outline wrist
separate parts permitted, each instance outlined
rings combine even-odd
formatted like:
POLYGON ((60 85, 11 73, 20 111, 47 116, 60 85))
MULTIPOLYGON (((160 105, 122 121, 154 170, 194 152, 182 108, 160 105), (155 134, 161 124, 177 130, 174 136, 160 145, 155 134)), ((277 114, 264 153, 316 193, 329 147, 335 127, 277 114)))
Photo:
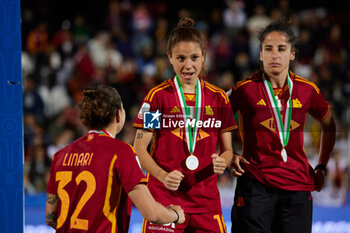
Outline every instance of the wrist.
POLYGON ((327 170, 328 172, 326 165, 322 164, 317 164, 314 169, 315 171, 319 170, 323 171, 325 177, 327 174, 327 170))
POLYGON ((161 169, 160 169, 157 174, 157 176, 158 180, 162 183, 165 183, 165 179, 168 173, 161 169))
POLYGON ((175 212, 176 216, 177 216, 175 221, 172 222, 176 224, 177 224, 177 223, 179 220, 179 216, 178 212, 174 209, 170 209, 173 210, 175 212))

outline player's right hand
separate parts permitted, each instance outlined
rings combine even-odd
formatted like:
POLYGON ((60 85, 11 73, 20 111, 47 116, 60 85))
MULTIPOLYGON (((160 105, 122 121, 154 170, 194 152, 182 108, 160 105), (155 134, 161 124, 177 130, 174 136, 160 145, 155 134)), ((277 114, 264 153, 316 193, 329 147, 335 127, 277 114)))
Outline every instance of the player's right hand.
POLYGON ((163 183, 166 187, 168 189, 172 191, 174 191, 178 190, 179 186, 181 182, 184 177, 184 176, 181 172, 177 170, 174 170, 172 171, 166 175, 165 179, 164 179, 163 183))
POLYGON ((249 161, 248 161, 244 158, 241 156, 237 154, 234 154, 232 162, 230 168, 231 174, 234 176, 240 176, 245 172, 242 168, 240 164, 241 163, 249 164, 249 161))
POLYGON ((178 221, 174 223, 177 224, 181 224, 185 222, 185 215, 183 209, 178 205, 170 205, 166 208, 171 209, 175 210, 178 213, 179 217, 178 221))

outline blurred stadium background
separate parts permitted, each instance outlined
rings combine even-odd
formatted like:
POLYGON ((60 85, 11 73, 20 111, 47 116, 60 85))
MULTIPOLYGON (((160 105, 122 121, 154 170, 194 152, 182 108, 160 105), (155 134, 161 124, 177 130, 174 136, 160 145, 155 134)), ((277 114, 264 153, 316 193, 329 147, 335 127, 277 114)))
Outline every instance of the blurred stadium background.
MULTIPOLYGON (((116 87, 121 94, 127 113, 127 121, 124 129, 118 138, 132 144, 135 132, 132 125, 140 104, 148 91, 157 84, 173 76, 172 70, 166 56, 167 37, 170 29, 175 25, 180 17, 187 16, 193 17, 199 30, 206 36, 208 43, 207 60, 208 74, 206 79, 225 90, 254 71, 259 67, 256 33, 270 22, 277 19, 289 19, 298 35, 297 50, 297 59, 293 66, 294 72, 316 83, 324 96, 332 106, 337 125, 337 139, 334 151, 328 167, 329 173, 325 189, 319 193, 313 193, 314 201, 313 233, 343 233, 350 232, 349 174, 350 154, 349 150, 350 106, 350 10, 345 7, 345 2, 337 1, 246 0, 219 0, 206 3, 199 1, 165 1, 107 0, 98 2, 77 0, 72 1, 22 0, 21 5, 22 31, 22 50, 24 141, 25 158, 24 171, 25 206, 25 233, 32 233, 54 232, 45 226, 45 192, 52 155, 58 150, 87 132, 78 119, 76 104, 81 100, 81 91, 91 83, 102 83, 116 87)), ((229 231, 230 225, 230 214, 233 198, 235 180, 228 172, 219 177, 218 184, 220 188, 224 217, 229 231)), ((312 165, 317 162, 320 127, 314 120, 308 119, 305 129, 305 149, 312 165)), ((137 209, 133 210, 130 232, 140 232, 142 221, 137 209)), ((237 143, 240 139, 234 137, 234 147, 239 150, 237 143)))

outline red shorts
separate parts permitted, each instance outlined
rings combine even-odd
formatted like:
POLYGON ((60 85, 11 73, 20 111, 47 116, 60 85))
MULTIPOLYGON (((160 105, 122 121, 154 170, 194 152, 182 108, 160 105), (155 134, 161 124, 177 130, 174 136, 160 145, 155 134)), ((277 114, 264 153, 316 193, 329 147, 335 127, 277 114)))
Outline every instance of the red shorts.
POLYGON ((182 224, 176 224, 172 223, 168 224, 160 225, 153 224, 144 219, 143 222, 142 233, 159 233, 157 232, 178 233, 188 232, 195 233, 209 233, 207 232, 216 233, 227 233, 226 228, 223 217, 222 212, 211 212, 209 213, 189 214, 185 213, 186 221, 182 224))

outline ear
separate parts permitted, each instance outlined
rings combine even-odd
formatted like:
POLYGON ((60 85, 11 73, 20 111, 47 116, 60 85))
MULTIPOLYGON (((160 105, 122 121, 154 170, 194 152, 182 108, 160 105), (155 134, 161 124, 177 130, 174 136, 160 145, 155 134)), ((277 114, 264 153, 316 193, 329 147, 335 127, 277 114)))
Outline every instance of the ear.
POLYGON ((262 50, 260 48, 259 57, 260 61, 263 61, 262 54, 262 50))
POLYGON ((121 112, 120 108, 116 113, 116 122, 119 123, 120 121, 120 110, 121 112))
POLYGON ((169 52, 167 55, 168 55, 168 59, 171 64, 172 64, 172 56, 169 52))
POLYGON ((295 58, 296 49, 294 47, 291 52, 290 59, 292 62, 295 58))

